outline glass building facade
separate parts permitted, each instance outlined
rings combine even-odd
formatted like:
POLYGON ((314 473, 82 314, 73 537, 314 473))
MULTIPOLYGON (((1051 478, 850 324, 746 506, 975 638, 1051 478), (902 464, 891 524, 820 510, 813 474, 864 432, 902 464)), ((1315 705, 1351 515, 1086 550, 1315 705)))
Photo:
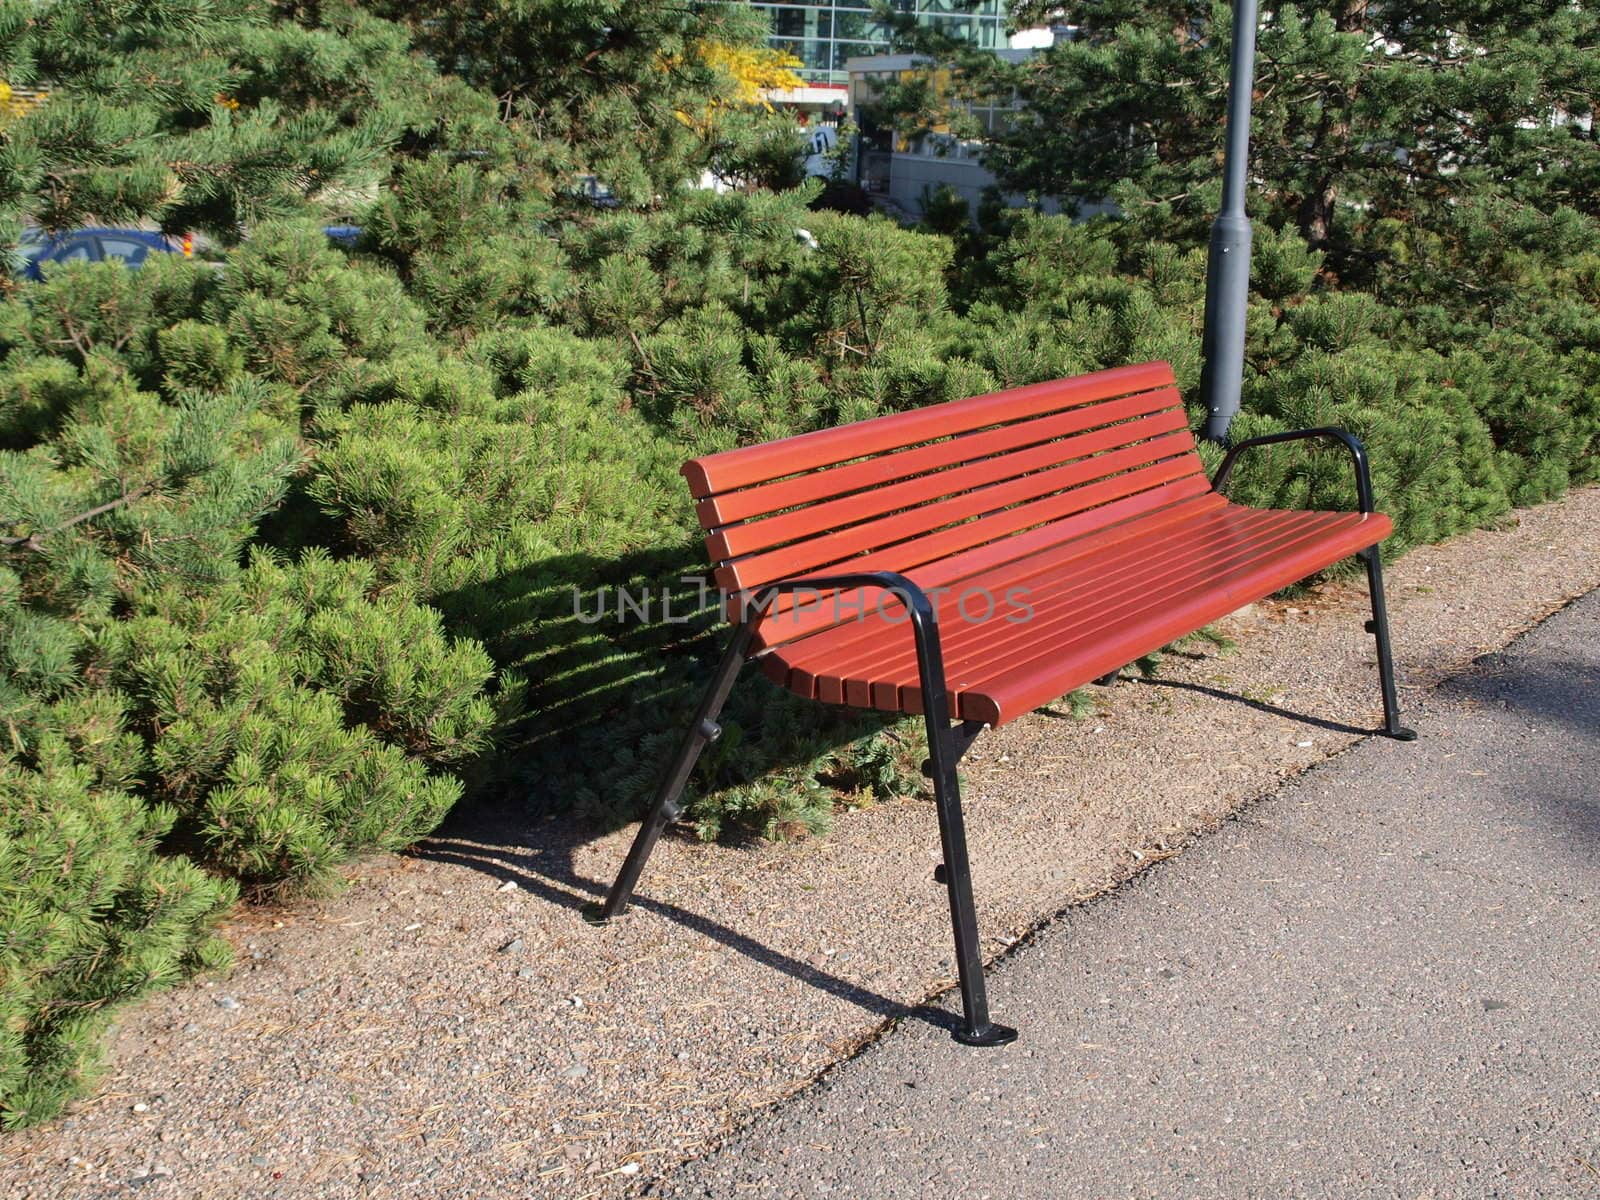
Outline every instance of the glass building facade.
MULTIPOLYGON (((772 15, 771 45, 799 57, 803 65, 797 71, 808 83, 843 85, 849 83, 844 63, 850 58, 891 52, 889 29, 873 18, 873 0, 815 0, 811 3, 755 4, 772 15)), ((915 14, 919 24, 936 27, 949 36, 990 50, 1007 46, 1003 0, 894 0, 895 9, 915 14)))

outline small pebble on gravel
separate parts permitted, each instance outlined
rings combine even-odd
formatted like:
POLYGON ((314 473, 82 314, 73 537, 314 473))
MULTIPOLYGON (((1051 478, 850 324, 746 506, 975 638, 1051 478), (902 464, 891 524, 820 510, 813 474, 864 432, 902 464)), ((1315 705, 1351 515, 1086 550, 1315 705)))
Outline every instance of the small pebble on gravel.
POLYGON ((563 1072, 564 1077, 570 1079, 579 1079, 589 1075, 589 1068, 583 1064, 575 1064, 566 1068, 563 1072))
POLYGON ((226 1010, 235 1010, 241 1007, 240 1002, 235 998, 231 996, 222 996, 215 999, 215 1005, 226 1010))
POLYGON ((522 950, 524 945, 523 938, 514 938, 500 946, 499 952, 507 954, 516 953, 522 950))

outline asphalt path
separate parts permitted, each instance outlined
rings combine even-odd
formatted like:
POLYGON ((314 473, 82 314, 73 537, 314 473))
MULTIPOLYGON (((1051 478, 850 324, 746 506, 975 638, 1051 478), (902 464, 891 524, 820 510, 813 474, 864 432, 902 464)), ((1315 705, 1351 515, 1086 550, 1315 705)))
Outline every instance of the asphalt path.
POLYGON ((1600 593, 1589 594, 1464 675, 1411 701, 1417 743, 1370 738, 1239 813, 1219 830, 1101 899, 1067 911, 989 971, 994 1015, 1022 1030, 1018 1043, 995 1051, 960 1047, 931 1022, 907 1019, 859 1056, 653 1189, 670 1196, 836 1196, 869 1198, 1262 1197, 1600 1197, 1600 934, 1594 897, 1600 884, 1600 593))

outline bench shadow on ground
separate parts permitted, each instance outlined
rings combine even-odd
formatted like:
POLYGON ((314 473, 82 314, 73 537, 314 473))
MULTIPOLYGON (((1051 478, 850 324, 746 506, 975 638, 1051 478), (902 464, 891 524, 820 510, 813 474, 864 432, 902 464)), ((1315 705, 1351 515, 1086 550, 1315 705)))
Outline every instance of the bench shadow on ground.
MULTIPOLYGON (((1362 727, 1320 716, 1295 711, 1209 685, 1170 679, 1140 677, 1127 680, 1140 686, 1182 691, 1242 705, 1255 711, 1325 730, 1356 736, 1365 736, 1377 732, 1374 728, 1362 727)), ((1378 682, 1374 671, 1373 685, 1374 699, 1378 694, 1378 682)))
MULTIPOLYGON (((576 818, 557 816, 519 820, 480 804, 457 811, 437 832, 410 851, 414 857, 466 867, 508 882, 566 911, 574 925, 596 939, 607 937, 607 930, 586 925, 580 913, 585 904, 603 898, 611 882, 582 877, 573 866, 574 852, 594 839, 595 830, 576 818)), ((681 906, 654 899, 648 894, 649 870, 622 921, 634 919, 634 911, 653 914, 718 943, 758 963, 858 1007, 883 1020, 915 1019, 948 1031, 956 1029, 956 1016, 933 1003, 909 1005, 771 948, 747 934, 681 906)))

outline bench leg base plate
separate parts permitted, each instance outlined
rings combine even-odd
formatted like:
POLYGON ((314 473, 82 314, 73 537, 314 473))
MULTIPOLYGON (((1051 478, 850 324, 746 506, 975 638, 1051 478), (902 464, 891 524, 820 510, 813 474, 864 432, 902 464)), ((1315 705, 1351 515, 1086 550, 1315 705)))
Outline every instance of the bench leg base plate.
POLYGON ((1391 729, 1387 729, 1380 731, 1383 735, 1395 740, 1403 742, 1417 741, 1418 735, 1416 731, 1408 727, 1401 726, 1391 729))
POLYGON ((613 918, 606 915, 603 902, 593 901, 583 905, 580 911, 583 919, 589 926, 602 927, 608 925, 613 918))
POLYGON ((986 1028, 978 1032, 973 1032, 960 1027, 952 1034, 956 1041, 964 1045, 979 1047, 995 1047, 1012 1043, 1018 1039, 1018 1033, 1016 1029, 996 1023, 990 1023, 986 1028))

